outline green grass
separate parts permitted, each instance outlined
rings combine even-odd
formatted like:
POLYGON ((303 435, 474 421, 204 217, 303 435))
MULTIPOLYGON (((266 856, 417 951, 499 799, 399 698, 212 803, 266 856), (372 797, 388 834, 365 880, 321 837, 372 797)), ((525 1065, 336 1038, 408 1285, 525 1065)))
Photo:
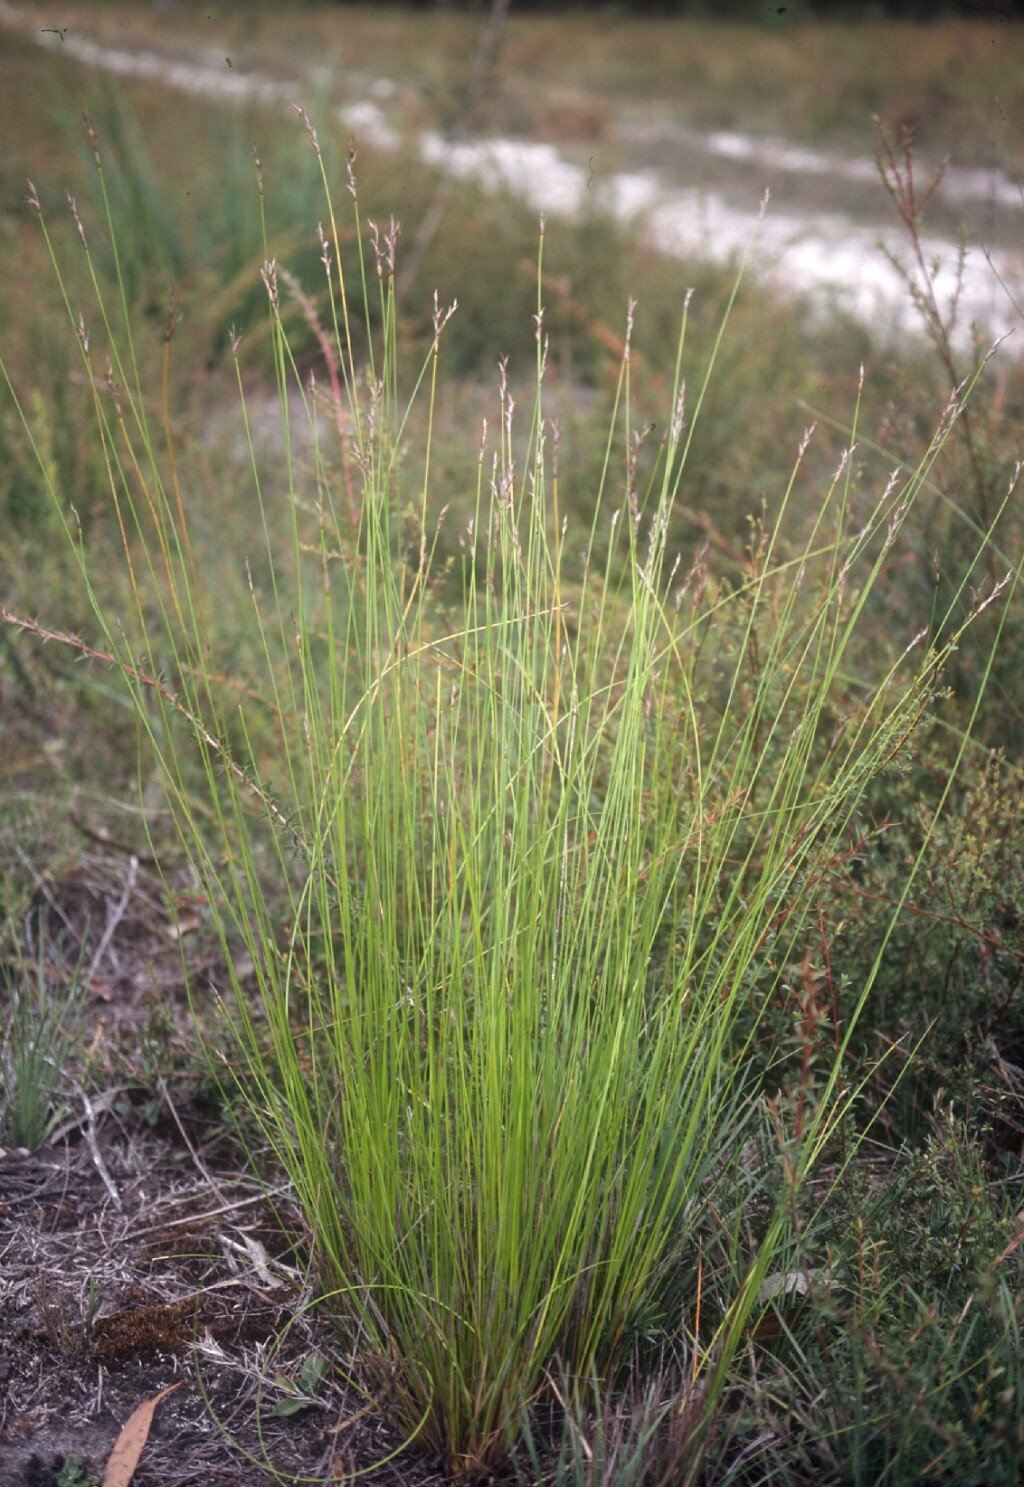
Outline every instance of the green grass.
MULTIPOLYGON (((646 461, 624 357, 590 524, 581 530, 563 511, 559 491, 571 458, 545 417, 546 334, 538 287, 534 398, 519 419, 504 375, 453 561, 439 551, 432 432, 448 314, 436 308, 432 346, 415 377, 401 367, 392 241, 356 219, 344 246, 324 169, 329 333, 340 401, 313 395, 288 336, 285 282, 269 252, 263 267, 284 459, 274 476, 260 467, 239 367, 241 414, 251 455, 247 686, 239 690, 203 568, 172 450, 139 366, 134 296, 101 166, 109 238, 100 257, 92 224, 80 243, 94 304, 81 323, 45 215, 41 220, 74 330, 124 559, 119 609, 36 439, 39 463, 93 610, 96 644, 27 624, 120 674, 224 949, 235 1051, 223 1069, 302 1203, 324 1295, 393 1420, 461 1473, 491 1468, 516 1448, 527 1414, 552 1392, 555 1363, 570 1381, 618 1378, 645 1331, 665 1331, 680 1300, 700 1403, 684 1469, 696 1472, 708 1427, 768 1274, 792 1251, 794 1205, 850 1100, 844 1054, 881 965, 889 924, 815 1089, 769 1105, 785 1181, 753 1230, 738 1154, 763 1103, 761 1028, 812 928, 821 887, 860 837, 859 817, 875 781, 910 744, 948 658, 991 597, 976 601, 933 650, 912 634, 858 683, 848 674, 873 593, 962 409, 958 400, 916 466, 855 511, 851 461, 843 460, 794 546, 788 536, 802 450, 770 520, 754 530, 740 582, 721 583, 700 559, 688 571, 668 546, 673 510, 728 326, 724 320, 704 366, 691 367, 685 309, 659 425, 666 430, 646 461), (426 411, 420 441, 407 448, 409 381, 426 411), (255 966, 259 998, 251 1003, 235 966, 255 966), (719 1257, 709 1277, 699 1259, 705 1245, 719 1257)), ((985 541, 955 581, 950 617, 977 576, 985 541)), ((902 871, 901 904, 932 839, 930 827, 902 871)), ((963 735, 936 806, 947 800, 967 738, 963 735)))
POLYGON ((7 1145, 34 1151, 44 1144, 67 1109, 66 1065, 74 1047, 80 1013, 82 963, 70 968, 62 964, 54 946, 47 942, 42 915, 34 927, 34 957, 17 952, 17 938, 8 931, 10 962, 4 966, 6 1025, 0 1048, 0 1130, 7 1145))

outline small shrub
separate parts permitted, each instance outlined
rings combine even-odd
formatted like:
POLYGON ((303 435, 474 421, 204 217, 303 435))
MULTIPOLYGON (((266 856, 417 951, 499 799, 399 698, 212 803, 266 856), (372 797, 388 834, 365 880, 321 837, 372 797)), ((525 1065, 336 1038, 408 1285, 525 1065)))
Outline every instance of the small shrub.
POLYGON ((920 1152, 897 1157, 881 1180, 857 1181, 833 1194, 829 1217, 831 1240, 819 1256, 830 1283, 817 1287, 798 1318, 757 1369, 748 1439, 768 1429, 760 1480, 795 1485, 823 1479, 839 1484, 888 1483, 1012 1484, 1024 1465, 1024 1359, 1019 1320, 1024 1294, 1020 1219, 1011 1203, 997 1199, 977 1151, 977 1133, 947 1109, 939 1109, 930 1138, 920 1152))

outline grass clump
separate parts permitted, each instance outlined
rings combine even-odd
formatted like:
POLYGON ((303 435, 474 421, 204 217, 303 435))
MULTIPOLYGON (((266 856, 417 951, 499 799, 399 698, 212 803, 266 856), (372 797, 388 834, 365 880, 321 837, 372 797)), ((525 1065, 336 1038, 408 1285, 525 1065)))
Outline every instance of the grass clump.
MULTIPOLYGON (((428 357, 411 379, 400 364, 394 284, 397 229, 364 231, 352 172, 354 266, 344 264, 326 170, 320 253, 330 296, 327 393, 300 372, 285 322, 283 276, 268 252, 263 268, 285 461, 268 479, 249 433, 253 550, 245 556, 251 635, 244 677, 218 652, 217 593, 202 582, 189 505, 136 369, 131 308, 111 218, 110 258, 120 294, 109 304, 81 234, 95 300, 87 312, 68 299, 122 546, 128 607, 115 611, 74 522, 67 490, 50 486, 94 609, 87 640, 20 622, 119 671, 224 949, 233 1048, 220 1064, 303 1206, 323 1295, 389 1415, 458 1474, 485 1472, 513 1452, 530 1413, 555 1401, 580 1411, 592 1382, 621 1378, 645 1334, 687 1336, 692 1425, 672 1449, 678 1481, 696 1473, 708 1423, 768 1276, 793 1250, 789 1203, 752 1202, 741 1156, 769 1093, 756 1049, 767 1008, 805 953, 827 876, 865 841, 860 813, 874 783, 910 745, 963 629, 1009 585, 981 586, 974 557, 959 576, 940 644, 928 648, 922 615, 867 678, 847 674, 871 595, 964 402, 958 393, 922 460, 853 517, 851 461, 844 458, 794 551, 786 539, 802 452, 772 520, 757 526, 735 582, 717 580, 704 557, 671 552, 672 516, 715 358, 686 399, 686 309, 656 446, 633 421, 629 330, 591 525, 580 532, 565 520, 560 491, 566 452, 544 412, 547 344, 542 296, 536 304, 536 389, 523 419, 502 373, 493 434, 482 440, 470 518, 446 544, 432 482, 432 416, 448 312, 436 305, 428 357), (426 406, 422 447, 409 452, 406 379, 426 406)), ((851 1101, 843 1057, 890 932, 886 926, 813 1099, 771 1105, 788 1197, 799 1190, 851 1101)), ((929 826, 906 869, 898 908, 932 836, 929 826)))
POLYGON ((4 1035, 0 1045, 0 1130, 9 1145, 34 1151, 43 1145, 67 1110, 61 1094, 66 1062, 76 1043, 76 1023, 81 992, 81 965, 71 968, 54 959, 55 947, 47 943, 41 919, 26 956, 10 933, 12 948, 3 965, 2 988, 6 1014, 4 1035))

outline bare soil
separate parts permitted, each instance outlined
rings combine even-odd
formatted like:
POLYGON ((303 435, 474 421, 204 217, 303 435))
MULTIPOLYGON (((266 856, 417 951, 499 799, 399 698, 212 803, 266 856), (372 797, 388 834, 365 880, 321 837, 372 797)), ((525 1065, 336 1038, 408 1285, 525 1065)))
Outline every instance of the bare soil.
MULTIPOLYGON (((35 1152, 4 1150, 0 1164, 0 1487, 81 1487, 98 1482, 122 1426, 139 1405, 175 1383, 183 1385, 158 1406, 134 1482, 140 1487, 250 1487, 294 1477, 328 1483, 361 1470, 372 1487, 421 1487, 444 1480, 437 1468, 389 1430, 381 1404, 361 1388, 342 1339, 316 1303, 299 1214, 284 1183, 268 1192, 247 1169, 242 1149, 204 1082, 184 990, 181 961, 154 866, 99 842, 100 833, 86 829, 78 858, 36 889, 37 921, 49 947, 61 946, 65 964, 77 945, 108 942, 88 981, 67 1112, 49 1144, 35 1152), (331 1362, 310 1403, 284 1415, 274 1409, 295 1399, 301 1366, 315 1352, 331 1362)), ((198 925, 188 958, 208 980, 216 980, 215 962, 198 925)))

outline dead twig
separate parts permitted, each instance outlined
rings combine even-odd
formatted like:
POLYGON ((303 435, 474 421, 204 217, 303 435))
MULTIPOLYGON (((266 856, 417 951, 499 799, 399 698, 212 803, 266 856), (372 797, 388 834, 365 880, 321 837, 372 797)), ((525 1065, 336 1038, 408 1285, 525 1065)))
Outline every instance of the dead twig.
POLYGON ((114 1205, 119 1211, 123 1210, 123 1202, 103 1160, 96 1137, 96 1109, 86 1092, 77 1081, 73 1081, 75 1089, 82 1102, 85 1113, 85 1120, 81 1127, 87 1143, 93 1163, 114 1205))
POLYGON ((139 867, 139 858, 134 853, 130 856, 124 889, 117 903, 108 918, 107 924, 84 978, 86 986, 90 984, 109 945, 117 928, 124 916, 133 891, 139 867))

